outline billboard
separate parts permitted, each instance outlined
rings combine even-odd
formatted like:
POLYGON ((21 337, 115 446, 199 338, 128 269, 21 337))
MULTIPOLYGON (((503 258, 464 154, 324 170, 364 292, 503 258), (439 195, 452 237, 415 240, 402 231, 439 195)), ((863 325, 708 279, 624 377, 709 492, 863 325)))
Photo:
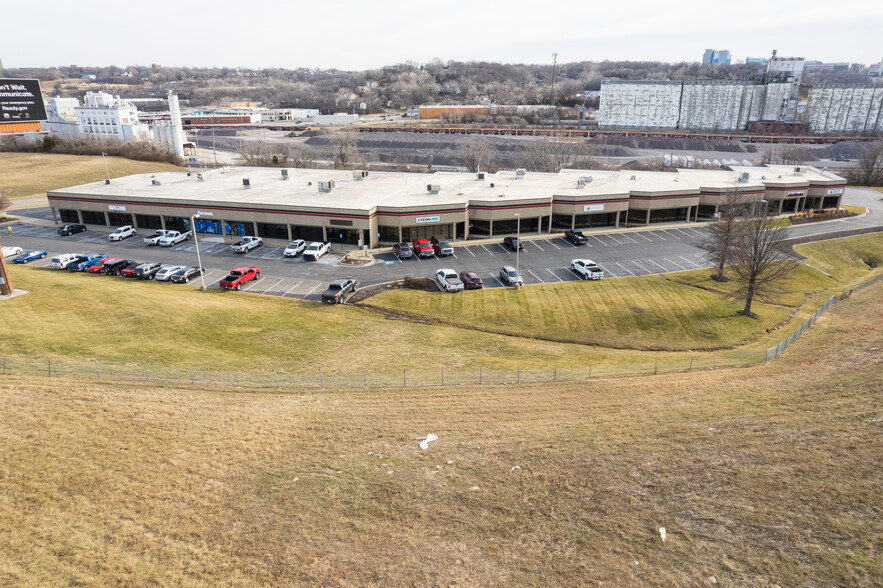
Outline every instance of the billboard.
POLYGON ((47 118, 39 80, 31 79, 0 79, 0 123, 13 122, 45 121, 47 118))

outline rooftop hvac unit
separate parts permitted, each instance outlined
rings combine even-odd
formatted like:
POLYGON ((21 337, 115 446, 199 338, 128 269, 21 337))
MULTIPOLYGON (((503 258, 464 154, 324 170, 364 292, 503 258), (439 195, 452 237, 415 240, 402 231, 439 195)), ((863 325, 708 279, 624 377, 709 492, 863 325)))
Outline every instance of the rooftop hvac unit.
POLYGON ((636 175, 632 175, 630 179, 634 181, 635 180, 637 179, 636 175))
POLYGON ((522 168, 518 168, 520 169, 516 169, 515 173, 516 175, 516 179, 523 179, 526 174, 526 169, 522 168))
POLYGON ((318 187, 320 192, 326 193, 330 192, 334 189, 336 185, 334 180, 329 180, 323 181, 318 182, 318 187))
POLYGON ((578 189, 584 188, 587 183, 591 183, 594 179, 590 176, 583 176, 578 179, 577 187, 580 188, 578 189))
POLYGON ((747 172, 741 172, 739 176, 738 181, 742 183, 747 183, 749 179, 749 173, 747 172))
POLYGON ((250 180, 251 179, 245 178, 242 180, 243 188, 247 189, 251 189, 250 180))
POLYGON ((283 181, 285 181, 289 179, 289 171, 286 169, 282 169, 281 172, 281 176, 283 181))
POLYGON ((201 181, 199 182, 205 181, 205 179, 202 173, 197 173, 197 181, 201 181))
POLYGON ((162 185, 162 183, 161 181, 156 179, 152 179, 152 185, 157 186, 162 185))
POLYGON ((485 172, 478 172, 477 175, 477 179, 480 180, 484 180, 485 178, 485 172))
POLYGON ((490 183, 490 188, 494 188, 495 186, 495 184, 494 183, 490 183))
POLYGON ((434 184, 427 184, 426 189, 427 187, 427 192, 431 193, 436 194, 440 191, 441 187, 440 185, 434 184))
POLYGON ((362 180, 368 177, 368 171, 364 170, 354 170, 353 173, 353 179, 356 180, 362 180))

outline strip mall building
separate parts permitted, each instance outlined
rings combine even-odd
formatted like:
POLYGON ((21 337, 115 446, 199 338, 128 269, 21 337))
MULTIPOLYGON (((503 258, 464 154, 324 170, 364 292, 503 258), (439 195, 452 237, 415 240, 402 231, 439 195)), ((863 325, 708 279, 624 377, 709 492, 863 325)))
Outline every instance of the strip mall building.
POLYGON ((669 172, 563 170, 556 174, 526 172, 522 170, 487 173, 399 173, 332 170, 228 167, 214 170, 136 175, 46 192, 56 222, 76 222, 104 227, 133 225, 137 228, 189 230, 192 216, 198 233, 228 236, 254 235, 281 242, 297 239, 330 241, 341 246, 379 245, 437 236, 455 240, 515 234, 518 222, 522 233, 552 233, 570 229, 614 228, 711 219, 729 194, 736 193, 744 201, 763 202, 776 213, 839 207, 846 183, 842 177, 810 167, 772 166, 764 167, 735 167, 725 170, 680 170, 669 172))

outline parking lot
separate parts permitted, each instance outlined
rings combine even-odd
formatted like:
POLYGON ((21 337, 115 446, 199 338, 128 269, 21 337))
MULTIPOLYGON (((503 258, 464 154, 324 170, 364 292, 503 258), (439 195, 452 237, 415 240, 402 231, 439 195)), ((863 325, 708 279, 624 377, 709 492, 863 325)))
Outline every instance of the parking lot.
MULTIPOLYGON (((606 277, 615 278, 695 269, 709 266, 698 244, 705 235, 704 227, 700 225, 660 227, 649 231, 625 231, 603 234, 587 232, 588 244, 577 246, 560 237, 525 236, 524 249, 518 254, 504 246, 501 239, 456 246, 451 256, 399 260, 391 251, 375 253, 376 264, 368 266, 345 266, 341 264, 343 252, 333 252, 317 262, 283 256, 284 247, 266 245, 245 254, 237 254, 219 237, 200 237, 199 244, 207 286, 215 287, 231 268, 241 266, 259 266, 263 277, 243 286, 243 291, 282 297, 317 300, 329 282, 342 277, 354 277, 363 286, 410 277, 433 276, 439 268, 478 272, 487 288, 504 287, 498 276, 502 265, 518 265, 526 285, 579 281, 581 277, 569 269, 570 260, 580 258, 592 259, 604 268, 606 277)), ((4 244, 30 249, 45 249, 50 256, 31 264, 46 267, 53 255, 69 252, 95 252, 123 258, 191 266, 197 265, 195 241, 190 240, 173 247, 147 246, 141 239, 152 231, 141 231, 139 235, 119 242, 107 241, 108 230, 92 230, 65 237, 58 236, 54 226, 18 223, 14 227, 14 236, 4 238, 4 244)))

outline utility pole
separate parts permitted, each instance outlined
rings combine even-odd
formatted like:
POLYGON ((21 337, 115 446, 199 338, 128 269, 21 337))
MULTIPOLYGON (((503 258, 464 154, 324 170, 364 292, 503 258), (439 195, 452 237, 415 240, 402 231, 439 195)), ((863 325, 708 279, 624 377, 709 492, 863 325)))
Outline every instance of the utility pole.
POLYGON ((555 97, 554 88, 556 73, 557 58, 558 54, 556 51, 553 55, 553 67, 551 85, 551 91, 550 106, 553 107, 555 106, 555 97))

